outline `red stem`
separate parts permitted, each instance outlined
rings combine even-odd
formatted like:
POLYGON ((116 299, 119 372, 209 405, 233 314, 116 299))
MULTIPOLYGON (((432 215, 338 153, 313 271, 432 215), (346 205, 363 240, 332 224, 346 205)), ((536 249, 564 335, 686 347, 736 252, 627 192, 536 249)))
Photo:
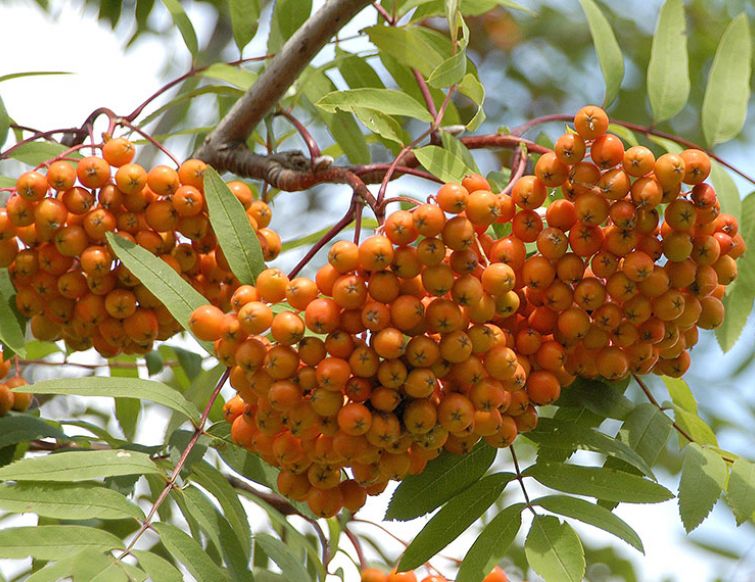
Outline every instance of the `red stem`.
POLYGON ((429 113, 435 119, 438 113, 431 95, 429 87, 422 75, 417 69, 413 68, 412 72, 418 85, 429 113))
POLYGON ((220 392, 223 386, 228 379, 230 372, 230 368, 226 368, 223 374, 218 381, 215 388, 210 396, 192 436, 174 468, 165 486, 153 504, 147 516, 137 532, 128 545, 117 559, 121 559, 128 555, 142 535, 150 528, 152 520, 160 507, 167 497, 174 486, 176 481, 188 458, 203 432, 212 407, 220 392))
POLYGON ((365 570, 368 564, 362 548, 361 543, 356 535, 348 529, 348 527, 344 526, 343 531, 346 536, 349 540, 354 548, 358 558, 361 570, 365 570))
POLYGON ((349 208, 343 217, 316 243, 309 249, 305 255, 293 269, 289 274, 289 278, 294 278, 323 247, 339 233, 347 227, 354 219, 354 213, 358 204, 356 193, 352 198, 349 208))
MULTIPOLYGON (((189 78, 207 70, 209 66, 197 68, 193 67, 187 72, 164 85, 151 95, 129 114, 123 118, 132 123, 143 111, 149 104, 169 90, 189 78)), ((230 66, 237 66, 249 62, 256 62, 266 60, 275 55, 270 54, 257 57, 242 58, 224 63, 230 66)))
POLYGON ((117 124, 126 127, 140 135, 171 159, 178 169, 181 165, 180 163, 170 151, 146 132, 130 122, 130 121, 125 118, 118 120, 117 124))
POLYGON ((321 157, 321 152, 319 146, 307 128, 287 110, 280 110, 275 114, 281 116, 291 123, 300 135, 305 143, 309 151, 312 164, 314 168, 316 158, 321 157))
POLYGON ((391 26, 395 25, 395 21, 393 17, 386 11, 384 7, 377 2, 373 2, 372 5, 384 20, 391 26))

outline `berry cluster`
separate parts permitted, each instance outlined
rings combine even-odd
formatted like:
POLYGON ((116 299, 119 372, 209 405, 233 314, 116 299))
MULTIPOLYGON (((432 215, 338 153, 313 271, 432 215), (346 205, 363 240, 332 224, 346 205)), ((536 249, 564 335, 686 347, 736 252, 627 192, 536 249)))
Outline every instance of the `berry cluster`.
MULTIPOLYGON (((413 571, 401 572, 393 571, 388 573, 376 568, 368 567, 361 570, 361 582, 417 582, 417 576, 413 571)), ((490 573, 486 575, 482 582, 508 582, 509 579, 501 567, 496 566, 490 573)), ((421 580, 421 582, 448 582, 445 577, 438 575, 428 575, 421 580)))
MULTIPOLYGON (((22 314, 31 319, 31 333, 40 340, 64 340, 71 351, 93 347, 107 358, 121 353, 147 353, 155 340, 165 340, 182 329, 169 312, 128 269, 117 261, 105 238, 109 231, 147 248, 178 272, 212 303, 226 307, 237 284, 210 226, 203 191, 204 162, 189 159, 176 170, 160 164, 149 171, 132 162, 136 151, 132 143, 122 137, 105 141, 100 156, 55 160, 45 164, 46 173, 35 170, 20 175, 5 208, 0 207, 0 267, 8 267, 17 292, 15 305, 22 314)), ((248 220, 257 233, 267 260, 275 259, 281 248, 279 235, 268 227, 272 213, 266 203, 253 199, 252 190, 244 183, 236 180, 227 185, 247 209, 248 220)))
POLYGON ((538 353, 549 337, 563 348, 563 364, 568 374, 617 380, 635 374, 657 373, 674 377, 682 376, 691 364, 688 350, 698 342, 698 328, 712 329, 722 324, 725 311, 721 300, 726 286, 737 277, 736 259, 746 250, 735 219, 721 212, 714 189, 704 182, 711 171, 711 161, 703 151, 692 149, 655 157, 649 149, 638 145, 625 150, 620 138, 606 132, 610 121, 602 109, 590 106, 581 109, 574 118, 575 131, 569 131, 556 140, 555 151, 541 156, 535 166, 535 175, 519 178, 512 189, 512 202, 518 210, 512 217, 512 236, 489 245, 490 260, 507 262, 521 275, 524 307, 517 316, 513 331, 519 353, 538 353), (537 212, 548 198, 548 188, 557 188, 562 197, 549 205, 544 213, 537 212), (527 244, 535 244, 536 252, 527 257, 527 244))
POLYGON ((495 194, 482 176, 470 175, 460 184, 446 183, 428 203, 390 214, 380 232, 359 244, 336 241, 314 280, 299 276, 291 280, 278 269, 263 270, 254 286, 240 286, 231 298, 232 313, 207 304, 193 312, 190 325, 197 338, 215 342, 216 356, 230 368, 231 385, 239 392, 225 407, 233 440, 280 468, 279 490, 295 500, 306 500, 317 515, 331 516, 344 506, 353 511, 363 504, 367 494, 379 494, 389 481, 420 472, 443 449, 463 455, 482 438, 494 447, 504 447, 537 424, 536 405, 552 404, 577 376, 619 379, 633 373, 683 374, 689 364, 688 349, 697 342, 697 326, 710 329, 722 323, 722 289, 736 277, 735 259, 745 250, 734 219, 720 213, 714 190, 704 182, 711 168, 707 155, 695 149, 655 158, 650 150, 639 145, 625 150, 620 139, 606 132, 609 120, 601 108, 585 107, 575 116, 575 131, 566 134, 535 164, 535 175, 518 177, 509 194, 495 194), (511 232, 495 239, 493 225, 511 232), (683 183, 694 187, 682 193, 683 183))

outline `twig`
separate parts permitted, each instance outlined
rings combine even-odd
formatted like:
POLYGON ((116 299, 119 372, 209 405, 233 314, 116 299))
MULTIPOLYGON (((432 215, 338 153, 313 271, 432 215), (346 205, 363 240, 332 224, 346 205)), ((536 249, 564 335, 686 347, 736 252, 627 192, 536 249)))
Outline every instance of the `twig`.
POLYGON ((316 243, 309 249, 305 255, 289 273, 289 278, 294 278, 309 261, 331 240, 351 223, 354 218, 354 213, 357 206, 356 196, 353 196, 349 208, 343 217, 316 243))
POLYGON ((193 434, 175 466, 165 486, 153 504, 148 514, 138 530, 128 545, 121 554, 116 558, 119 560, 123 558, 131 552, 137 542, 142 536, 151 526, 152 521, 157 511, 167 497, 174 486, 176 481, 188 458, 203 432, 212 407, 220 392, 223 386, 228 379, 231 370, 227 367, 223 374, 218 381, 204 408, 193 434))
POLYGON ((290 113, 292 112, 285 110, 280 110, 275 114, 283 117, 293 125, 304 141, 309 151, 311 160, 312 167, 314 168, 315 164, 315 160, 321 156, 321 152, 319 146, 311 134, 303 124, 290 113))
POLYGON ((181 164, 175 156, 166 148, 149 134, 123 117, 123 119, 117 119, 117 124, 125 127, 135 132, 143 137, 154 146, 163 153, 179 168, 181 164))
MULTIPOLYGON (((673 419, 665 414, 665 410, 655 398, 647 385, 638 375, 633 374, 634 379, 645 395, 650 403, 654 405, 659 411, 671 420, 673 428, 684 438, 691 443, 698 443, 698 441, 684 429, 673 419)), ((720 454, 721 458, 726 462, 732 464, 736 460, 724 454, 720 454)))
POLYGON ((533 515, 537 515, 535 510, 531 503, 528 493, 524 484, 523 478, 518 461, 513 445, 512 443, 509 447, 514 465, 516 474, 516 478, 520 485, 527 507, 533 515))
MULTIPOLYGON (((125 117, 128 121, 134 122, 149 104, 172 88, 184 81, 207 70, 209 66, 204 67, 193 67, 184 74, 172 80, 163 86, 150 96, 125 117)), ((274 54, 267 54, 262 56, 243 58, 224 63, 229 66, 238 66, 250 62, 257 62, 266 60, 272 58, 274 54)))
POLYGON ((358 538, 354 533, 349 530, 347 526, 343 526, 343 531, 346 536, 349 540, 354 548, 358 558, 359 562, 359 566, 362 571, 367 567, 367 561, 362 548, 361 543, 358 538))
POLYGON ((372 2, 372 5, 384 20, 391 26, 395 25, 395 21, 393 17, 388 13, 382 5, 375 1, 376 2, 372 2))

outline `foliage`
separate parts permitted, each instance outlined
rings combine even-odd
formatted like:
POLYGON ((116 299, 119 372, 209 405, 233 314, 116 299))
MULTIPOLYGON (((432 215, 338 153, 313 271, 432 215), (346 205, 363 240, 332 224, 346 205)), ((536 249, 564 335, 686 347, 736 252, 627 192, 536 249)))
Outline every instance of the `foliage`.
MULTIPOLYGON (((389 160, 377 199, 382 200, 391 178, 407 173, 408 157, 416 159, 414 173, 431 180, 456 181, 494 159, 490 180, 507 182, 518 148, 501 148, 484 160, 469 132, 495 128, 495 140, 520 135, 548 119, 509 129, 498 125, 531 117, 556 103, 574 108, 568 94, 581 75, 553 83, 554 70, 527 77, 535 44, 564 49, 557 57, 600 68, 605 87, 580 88, 577 94, 612 106, 616 132, 627 144, 641 143, 660 153, 686 147, 690 138, 711 147, 741 137, 751 100, 751 14, 731 14, 733 2, 712 3, 665 0, 650 41, 641 23, 597 0, 579 0, 583 13, 565 14, 543 2, 531 13, 512 1, 382 0, 381 16, 359 32, 361 50, 350 51, 344 38, 320 65, 310 64, 262 125, 249 136, 247 145, 260 156, 311 141, 328 144, 307 163, 324 154, 349 167, 389 160), (488 80, 501 53, 507 58, 505 82, 488 80), (508 103, 507 86, 521 85, 521 103, 508 103), (304 132, 281 112, 302 120, 304 132), (592 37, 594 50, 580 41, 592 37)), ((350 514, 318 521, 305 506, 277 495, 277 470, 232 442, 217 399, 228 376, 212 357, 212 344, 187 337, 142 356, 83 365, 86 377, 46 379, 13 390, 36 395, 33 408, 0 418, 0 508, 8 517, 28 513, 38 516, 37 527, 13 526, 0 530, 0 558, 32 558, 28 579, 179 580, 187 573, 199 580, 324 580, 332 557, 354 545, 358 560, 371 539, 350 514), (113 398, 118 427, 109 417, 95 398, 113 398), (250 522, 250 509, 267 515, 267 523, 250 522), (110 378, 93 375, 110 365, 110 378)), ((720 448, 717 435, 741 422, 726 412, 711 413, 705 402, 717 402, 717 395, 695 395, 685 380, 665 378, 663 382, 576 380, 519 448, 501 453, 483 443, 465 456, 442 454, 421 475, 408 477, 394 490, 384 519, 406 521, 433 514, 400 555, 381 555, 382 567, 419 568, 475 524, 474 541, 459 564, 457 581, 478 582, 498 562, 551 581, 591 579, 590 564, 601 562, 616 576, 641 577, 614 548, 596 549, 579 540, 585 524, 626 542, 629 552, 644 552, 642 539, 613 509, 624 503, 661 503, 675 498, 683 528, 690 533, 702 524, 722 497, 738 526, 755 519, 755 467, 745 444, 742 455, 720 448)), ((100 17, 115 28, 126 19, 135 26, 127 45, 157 31, 150 15, 164 8, 191 57, 192 69, 177 82, 178 92, 160 106, 148 100, 128 122, 173 144, 190 135, 195 148, 267 66, 267 57, 221 62, 219 48, 201 45, 183 2, 131 2, 97 2, 100 17), (213 109, 210 127, 192 125, 204 109, 213 109)), ((230 31, 221 48, 233 44, 241 55, 252 40, 267 35, 266 51, 276 54, 314 11, 310 1, 206 1, 230 31), (269 31, 257 24, 269 12, 269 31)), ((263 252, 243 218, 242 206, 213 169, 205 178, 210 221, 230 268, 241 283, 252 283, 265 266, 263 252)), ((107 241, 118 259, 161 301, 186 331, 192 311, 205 302, 201 294, 145 248, 110 234, 107 241)), ((70 373, 63 345, 27 341, 26 322, 18 313, 7 270, 0 270, 0 340, 6 361, 15 355, 25 374, 53 364, 70 373)), ((721 350, 748 349, 732 384, 742 383, 755 358, 743 335, 755 292, 755 253, 742 257, 739 278, 726 293, 727 319, 715 335, 721 350)), ((0 157, 31 168, 68 150, 37 135, 24 144, 24 131, 0 100, 0 157)), ((742 199, 729 164, 715 163, 712 176, 723 209, 740 220, 743 240, 755 250, 755 192, 742 199)), ((327 229, 283 243, 290 257, 329 235, 327 229)), ((287 195, 263 181, 259 191, 284 208, 287 195)), ((354 563, 332 575, 351 581, 364 563, 354 563)), ((752 404, 740 432, 751 441, 752 404)), ((0 76, 3 83, 24 75, 65 74, 39 71, 0 76)), ((356 229, 377 226, 365 219, 356 229)), ((4 190, 16 181, 0 178, 4 190)))

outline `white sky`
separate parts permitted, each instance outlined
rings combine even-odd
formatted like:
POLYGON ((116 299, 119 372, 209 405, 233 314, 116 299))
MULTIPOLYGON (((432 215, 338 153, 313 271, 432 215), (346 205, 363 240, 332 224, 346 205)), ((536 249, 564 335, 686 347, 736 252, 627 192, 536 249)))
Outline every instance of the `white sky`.
MULTIPOLYGON (((138 43, 124 54, 122 49, 123 39, 98 24, 91 14, 83 14, 78 2, 52 2, 57 6, 63 5, 54 19, 39 12, 32 0, 0 3, 0 35, 4 52, 0 60, 0 75, 21 71, 40 70, 73 71, 75 75, 19 79, 0 84, 0 93, 10 114, 21 124, 43 129, 79 125, 95 107, 106 106, 118 112, 127 112, 162 84, 160 80, 166 54, 170 54, 179 71, 189 65, 189 57, 176 31, 170 38, 150 39, 138 43)), ((646 547, 646 558, 619 541, 615 543, 637 566, 641 580, 660 580, 664 578, 688 582, 711 580, 718 576, 730 582, 745 582, 748 571, 751 575, 755 566, 743 564, 734 572, 729 564, 680 542, 683 534, 675 503, 671 501, 660 505, 624 505, 617 511, 640 535, 646 547)), ((733 518, 719 505, 715 517, 703 524, 695 535, 725 546, 730 543, 746 547, 754 542, 753 527, 747 526, 749 533, 734 529, 733 518)), ((367 518, 379 522, 390 497, 388 492, 379 497, 370 499, 362 514, 367 518)), ((409 539, 422 527, 424 519, 406 524, 385 524, 403 539, 409 539)), ((583 538, 593 543, 614 543, 611 536, 585 526, 575 525, 583 538)), ((444 553, 461 557, 473 539, 468 533, 451 545, 444 553)), ((198 29, 201 43, 206 37, 210 23, 204 17, 206 12, 192 11, 193 20, 198 29)), ((397 553, 400 548, 378 531, 362 525, 357 530, 367 532, 397 553)), ((18 571, 19 562, 0 561, 0 572, 18 571)), ((265 516, 249 505, 254 530, 265 516)), ((340 557, 337 562, 351 574, 346 581, 355 579, 347 561, 340 557)), ((0 164, 0 174, 9 174, 13 166, 0 164)), ((252 49, 247 49, 245 56, 255 54, 252 49)), ((436 566, 444 566, 443 560, 437 560, 436 566)), ((499 458, 509 460, 505 451, 499 458)))

